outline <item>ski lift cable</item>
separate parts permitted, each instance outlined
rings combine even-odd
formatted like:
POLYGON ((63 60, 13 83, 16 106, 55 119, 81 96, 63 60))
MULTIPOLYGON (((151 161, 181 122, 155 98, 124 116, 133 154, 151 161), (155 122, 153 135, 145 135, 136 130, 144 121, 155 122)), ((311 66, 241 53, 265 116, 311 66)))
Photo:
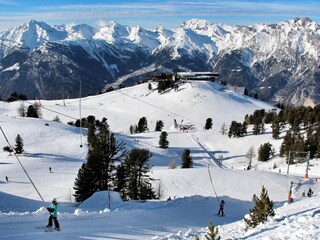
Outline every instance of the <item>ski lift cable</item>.
POLYGON ((210 171, 209 166, 210 166, 208 163, 208 171, 211 184, 214 192, 217 200, 220 205, 220 201, 215 188, 213 183, 210 171))
POLYGON ((126 93, 121 89, 119 92, 124 95, 131 98, 141 102, 145 104, 149 105, 153 107, 168 113, 185 119, 198 124, 201 125, 203 124, 199 122, 179 114, 174 112, 172 112, 168 110, 151 103, 148 102, 133 96, 130 96, 130 95, 126 93))
MULTIPOLYGON (((48 108, 43 106, 42 107, 41 103, 39 107, 42 109, 46 110, 50 112, 52 112, 65 117, 69 118, 73 120, 78 120, 78 118, 74 117, 58 111, 54 110, 48 108)), ((33 102, 26 100, 22 100, 16 97, 12 97, 21 102, 25 102, 32 105, 33 104, 34 104, 33 102)), ((89 121, 88 123, 85 124, 89 125, 94 126, 96 125, 90 123, 89 121)))
MULTIPOLYGON (((22 168, 28 178, 30 182, 33 186, 39 196, 43 202, 45 202, 43 198, 38 190, 35 185, 31 178, 22 164, 15 152, 14 151, 14 155, 22 168)), ((10 149, 14 149, 13 148, 9 141, 8 140, 8 139, 1 126, 0 127, 1 131, 4 137, 10 148, 10 149)))

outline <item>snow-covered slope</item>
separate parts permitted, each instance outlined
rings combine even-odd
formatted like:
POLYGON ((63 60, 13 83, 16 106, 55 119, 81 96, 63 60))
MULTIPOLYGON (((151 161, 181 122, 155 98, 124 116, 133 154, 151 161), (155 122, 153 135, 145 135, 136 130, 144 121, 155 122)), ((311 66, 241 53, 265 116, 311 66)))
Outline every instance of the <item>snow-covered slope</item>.
MULTIPOLYGON (((20 160, 45 202, 43 202, 14 156, 2 151, 0 153, 0 225, 0 239, 79 239, 83 238, 98 239, 194 239, 197 234, 204 240, 205 228, 211 222, 218 227, 223 239, 283 239, 283 235, 288 239, 314 239, 320 231, 318 195, 320 188, 314 180, 320 176, 320 170, 317 160, 311 163, 309 172, 312 179, 303 179, 305 165, 290 166, 290 176, 286 176, 287 166, 284 159, 277 157, 265 164, 260 164, 254 159, 254 171, 243 171, 247 164, 246 153, 251 146, 258 148, 261 143, 272 142, 277 154, 281 140, 273 140, 269 131, 263 135, 232 139, 221 135, 219 131, 222 123, 229 125, 232 120, 243 121, 243 117, 257 109, 272 109, 272 106, 261 101, 240 95, 217 83, 199 82, 190 82, 179 86, 179 91, 171 90, 162 94, 148 90, 148 84, 143 84, 107 93, 81 99, 81 116, 93 115, 99 119, 106 117, 111 128, 115 132, 118 139, 125 142, 128 149, 135 148, 148 148, 153 155, 151 159, 153 185, 160 195, 160 200, 148 201, 143 203, 134 201, 122 202, 116 193, 111 193, 110 209, 107 209, 108 192, 96 193, 93 197, 79 206, 74 203, 73 192, 73 184, 79 168, 85 160, 87 152, 86 131, 65 124, 80 117, 79 99, 40 101, 43 119, 19 118, 16 110, 21 106, 21 102, 6 103, 0 101, 0 125, 9 142, 13 145, 16 135, 20 134, 24 141, 25 153, 18 156, 20 160), (251 197, 255 194, 259 194, 262 186, 266 186, 276 208, 276 216, 256 229, 245 232, 241 220, 252 206, 251 197), (59 201, 59 220, 63 231, 49 233, 37 228, 46 225, 48 215, 45 207, 55 197, 59 201), (154 132, 155 123, 159 120, 164 122, 164 130, 168 132, 169 149, 160 149, 158 145, 160 132, 154 132), (129 135, 129 126, 138 122, 143 115, 148 120, 149 132, 133 135, 129 135), (189 148, 194 159, 194 169, 181 169, 181 153, 185 148, 189 148), (221 198, 226 201, 225 218, 215 216, 221 198), (190 132, 182 132, 174 128, 174 119, 190 126, 190 132), (302 199, 300 194, 310 186, 314 189, 315 197, 302 199), (295 183, 292 194, 294 201, 291 205, 286 204, 290 182, 295 183), (205 131, 203 127, 208 116, 213 119, 213 129, 205 131), (170 169, 169 165, 174 160, 177 164, 177 169, 170 169), (297 231, 296 228, 307 226, 310 231, 297 231), (51 121, 58 115, 62 123, 51 121), (273 162, 277 162, 277 168, 273 169, 273 162), (9 182, 5 181, 5 176, 9 177, 9 182)), ((3 135, 0 139, 0 147, 8 145, 3 135)), ((26 107, 34 102, 27 101, 23 103, 26 107)))

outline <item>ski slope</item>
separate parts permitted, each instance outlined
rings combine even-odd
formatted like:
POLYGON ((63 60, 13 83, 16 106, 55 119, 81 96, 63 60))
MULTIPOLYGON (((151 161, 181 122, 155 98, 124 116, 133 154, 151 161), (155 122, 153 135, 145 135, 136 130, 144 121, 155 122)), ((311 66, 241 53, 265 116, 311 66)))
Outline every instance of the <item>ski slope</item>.
MULTIPOLYGON (((277 151, 282 141, 272 139, 270 128, 266 134, 235 139, 220 134, 219 128, 224 123, 228 126, 232 120, 243 121, 244 114, 251 114, 254 110, 263 108, 272 109, 271 105, 235 93, 215 83, 194 82, 181 85, 178 92, 170 91, 163 94, 148 90, 147 83, 117 91, 81 99, 81 116, 94 115, 99 119, 106 117, 117 138, 126 143, 126 148, 148 148, 153 155, 150 162, 152 166, 150 176, 160 199, 145 202, 131 201, 122 202, 115 192, 111 192, 111 201, 107 204, 108 192, 99 192, 80 205, 74 202, 73 193, 73 184, 81 164, 86 160, 87 149, 86 140, 86 131, 66 124, 79 118, 79 99, 70 99, 50 101, 41 100, 43 119, 22 118, 18 116, 17 109, 22 102, 6 103, 0 101, 0 125, 10 144, 14 146, 16 134, 20 134, 24 141, 25 153, 16 157, 0 150, 0 239, 143 239, 166 240, 194 239, 197 234, 203 240, 209 221, 218 226, 222 239, 317 239, 320 227, 319 214, 319 188, 317 179, 320 175, 319 163, 316 159, 311 162, 309 170, 310 179, 304 179, 305 164, 290 166, 290 175, 286 176, 287 166, 282 158, 276 157, 268 163, 262 164, 253 159, 254 170, 248 171, 243 170, 248 164, 245 154, 252 145, 257 150, 262 143, 271 142, 277 151), (253 194, 260 194, 262 186, 266 187, 276 207, 276 216, 255 229, 245 232, 242 219, 253 205, 251 201, 253 194), (62 231, 48 233, 38 227, 46 226, 48 215, 46 208, 53 198, 57 198, 59 203, 59 219, 62 231), (164 130, 168 132, 169 149, 162 149, 158 147, 160 132, 154 132, 155 123, 159 120, 164 121, 164 130), (149 132, 129 135, 129 126, 138 123, 139 118, 144 116, 148 119, 149 132), (181 154, 185 148, 190 149, 194 162, 194 167, 190 169, 181 169, 181 154), (182 132, 174 127, 174 120, 192 125, 189 131, 182 132), (221 198, 226 201, 225 209, 226 217, 216 217, 221 198), (294 201, 291 205, 286 202, 291 181, 295 183, 292 194, 294 201), (301 198, 302 192, 312 186, 315 194, 312 198, 301 198), (205 131, 203 127, 208 116, 213 119, 213 129, 205 131), (168 165, 174 160, 177 164, 177 168, 171 170, 168 165), (51 121, 55 116, 59 116, 61 123, 51 121), (26 174, 17 160, 22 163, 30 178, 26 174), (41 197, 30 182, 31 178, 41 197), (5 181, 5 176, 9 177, 9 182, 5 181), (277 169, 272 167, 277 162, 277 169)), ((8 145, 5 138, 0 136, 0 147, 8 145)), ((26 106, 34 101, 23 102, 26 106)))

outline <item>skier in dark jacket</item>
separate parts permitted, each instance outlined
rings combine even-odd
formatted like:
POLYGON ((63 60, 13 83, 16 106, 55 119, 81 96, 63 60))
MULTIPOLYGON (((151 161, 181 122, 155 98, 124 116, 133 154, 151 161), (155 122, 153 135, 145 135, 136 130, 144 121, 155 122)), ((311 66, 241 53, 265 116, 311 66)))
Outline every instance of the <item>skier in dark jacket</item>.
POLYGON ((221 212, 221 216, 224 216, 224 207, 225 203, 224 200, 221 200, 220 207, 217 215, 220 215, 221 212))
POLYGON ((54 222, 55 228, 55 230, 60 231, 60 227, 59 223, 57 219, 57 211, 58 211, 57 207, 58 203, 57 203, 56 199, 53 199, 51 204, 47 207, 48 212, 49 210, 50 215, 48 221, 48 225, 45 227, 51 228, 53 224, 52 222, 54 222))

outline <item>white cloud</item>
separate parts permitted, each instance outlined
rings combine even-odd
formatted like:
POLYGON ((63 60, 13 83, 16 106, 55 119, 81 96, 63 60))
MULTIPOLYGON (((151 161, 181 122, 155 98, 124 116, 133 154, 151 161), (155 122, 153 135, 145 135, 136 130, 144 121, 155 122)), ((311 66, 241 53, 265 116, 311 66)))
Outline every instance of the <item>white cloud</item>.
MULTIPOLYGON (((146 17, 152 18, 152 21, 157 21, 157 19, 162 18, 160 23, 166 27, 166 24, 171 25, 173 18, 177 21, 181 19, 200 18, 209 20, 213 19, 231 24, 239 24, 239 18, 243 18, 247 17, 252 22, 264 22, 260 19, 267 16, 271 21, 274 16, 274 23, 280 20, 275 18, 281 16, 283 21, 297 17, 309 17, 316 21, 319 20, 320 10, 320 3, 314 2, 303 2, 299 3, 293 2, 261 2, 241 1, 213 1, 209 2, 205 1, 200 2, 196 1, 169 1, 160 3, 150 2, 147 3, 134 1, 130 3, 120 4, 77 4, 73 5, 69 4, 46 7, 28 7, 28 11, 16 13, 4 12, 0 16, 0 21, 2 29, 5 21, 24 22, 33 19, 55 22, 74 21, 81 21, 81 23, 96 22, 101 19, 109 21, 113 20, 122 24, 131 21, 137 23, 142 26, 146 24, 146 17), (235 20, 238 16, 238 21, 235 20)), ((9 0, 0 0, 0 4, 13 4, 16 2, 9 0)))

